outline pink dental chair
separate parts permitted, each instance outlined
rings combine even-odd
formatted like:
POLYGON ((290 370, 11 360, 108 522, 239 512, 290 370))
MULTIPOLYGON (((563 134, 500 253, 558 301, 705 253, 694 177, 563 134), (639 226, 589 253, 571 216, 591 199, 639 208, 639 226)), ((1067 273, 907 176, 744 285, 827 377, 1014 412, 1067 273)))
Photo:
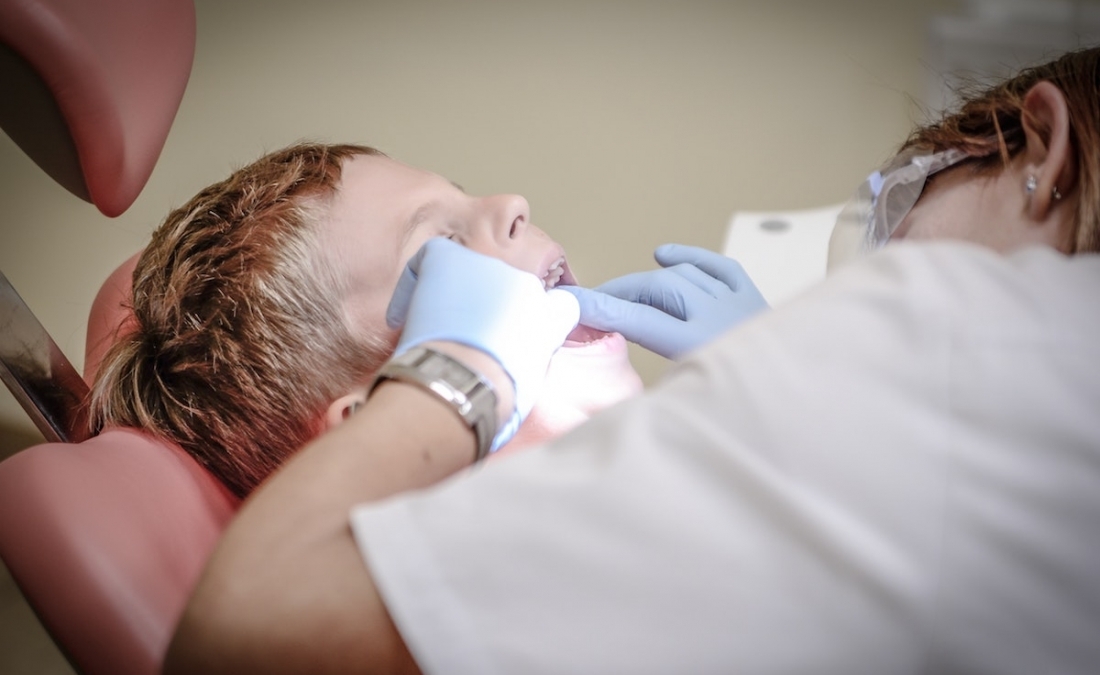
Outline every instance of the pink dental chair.
MULTIPOLYGON (((2 274, 0 278, 0 375, 48 440, 0 462, 0 556, 48 632, 78 673, 135 675, 157 673, 174 627, 205 560, 238 504, 229 491, 180 449, 135 429, 109 428, 89 438, 85 409, 88 386, 103 355, 130 318, 124 303, 135 259, 128 260, 107 280, 94 302, 89 319, 84 378, 78 375, 2 274)), ((0 0, 0 127, 63 187, 114 217, 128 208, 145 184, 160 153, 189 77, 195 42, 195 15, 192 0, 0 0)))

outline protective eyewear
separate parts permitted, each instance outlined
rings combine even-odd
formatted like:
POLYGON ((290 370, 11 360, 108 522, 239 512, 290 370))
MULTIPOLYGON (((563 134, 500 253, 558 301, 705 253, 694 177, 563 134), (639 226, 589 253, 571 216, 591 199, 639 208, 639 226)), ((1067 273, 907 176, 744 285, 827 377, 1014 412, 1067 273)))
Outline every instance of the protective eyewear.
MULTIPOLYGON (((836 241, 840 240, 853 249, 852 254, 865 254, 880 248, 890 239, 919 198, 929 177, 970 157, 965 151, 950 149, 935 153, 916 150, 902 152, 881 169, 870 175, 839 213, 830 248, 834 248, 836 241)), ((831 258, 838 252, 830 250, 831 258)))

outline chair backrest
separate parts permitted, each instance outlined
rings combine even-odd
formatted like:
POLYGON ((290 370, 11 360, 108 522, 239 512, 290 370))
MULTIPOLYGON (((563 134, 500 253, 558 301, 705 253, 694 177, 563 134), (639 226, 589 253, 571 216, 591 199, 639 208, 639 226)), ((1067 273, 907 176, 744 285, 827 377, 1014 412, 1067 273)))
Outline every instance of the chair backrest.
MULTIPOLYGON (((82 443, 48 443, 31 447, 0 463, 0 555, 33 609, 76 670, 89 674, 146 675, 157 673, 178 617, 218 537, 238 506, 238 500, 179 447, 134 429, 111 428, 82 443)), ((89 316, 85 376, 90 383, 106 350, 128 327, 131 315, 126 305, 136 255, 122 264, 101 287, 89 316)))
POLYGON ((132 287, 132 276, 140 255, 140 251, 127 259, 114 270, 103 283, 94 300, 90 311, 86 334, 83 379, 90 388, 93 384, 100 364, 108 351, 120 337, 130 330, 133 317, 128 305, 132 287))

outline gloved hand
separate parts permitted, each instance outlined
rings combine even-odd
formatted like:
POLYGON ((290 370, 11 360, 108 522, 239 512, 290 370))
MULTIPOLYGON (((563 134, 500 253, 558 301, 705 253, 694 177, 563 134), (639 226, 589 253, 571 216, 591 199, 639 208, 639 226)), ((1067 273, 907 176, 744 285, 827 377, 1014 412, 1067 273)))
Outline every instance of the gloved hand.
POLYGON ((554 289, 546 291, 539 277, 513 267, 500 260, 477 253, 445 238, 432 238, 411 258, 402 274, 387 310, 387 322, 392 329, 404 326, 395 352, 399 354, 416 345, 431 341, 451 341, 477 348, 493 357, 510 377, 515 388, 515 409, 510 419, 504 420, 494 439, 492 451, 510 440, 535 403, 552 356, 579 321, 578 302, 568 293, 554 289))
POLYGON ((559 287, 574 294, 580 303, 582 324, 601 330, 618 332, 631 341, 668 358, 675 359, 716 337, 727 329, 768 306, 765 300, 739 263, 725 256, 702 248, 668 243, 656 249, 655 258, 663 269, 631 274, 611 280, 592 290, 569 285, 559 287))

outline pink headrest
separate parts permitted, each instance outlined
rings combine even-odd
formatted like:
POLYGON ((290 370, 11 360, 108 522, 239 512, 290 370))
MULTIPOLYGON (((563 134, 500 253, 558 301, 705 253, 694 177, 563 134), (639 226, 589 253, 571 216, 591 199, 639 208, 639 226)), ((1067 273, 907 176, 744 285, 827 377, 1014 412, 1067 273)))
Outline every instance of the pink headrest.
POLYGON ((11 50, 0 50, 0 67, 9 85, 0 97, 0 123, 16 143, 55 179, 79 196, 94 203, 106 216, 117 216, 130 207, 146 183, 162 149, 189 77, 195 46, 195 13, 192 0, 5 0, 0 3, 0 43, 11 50))
POLYGON ((141 254, 139 251, 121 264, 106 280, 95 297, 89 315, 86 337, 83 376, 86 383, 91 387, 102 359, 113 344, 130 330, 133 317, 129 305, 132 286, 133 271, 141 254))

